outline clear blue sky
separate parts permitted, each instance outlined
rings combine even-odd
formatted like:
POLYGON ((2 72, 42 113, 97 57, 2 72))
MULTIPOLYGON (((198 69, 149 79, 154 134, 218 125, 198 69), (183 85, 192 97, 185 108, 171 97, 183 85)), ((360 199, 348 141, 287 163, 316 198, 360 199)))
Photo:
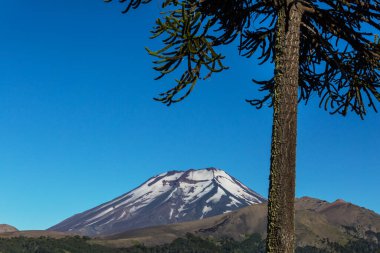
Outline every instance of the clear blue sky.
MULTIPOLYGON (((145 52, 144 45, 157 50, 161 43, 149 39, 149 32, 160 10, 158 1, 126 15, 121 15, 122 6, 116 3, 106 4, 99 0, 64 0, 46 1, 13 0, 0 2, 0 188, 0 223, 8 223, 20 229, 45 229, 76 213, 81 212, 129 191, 153 175, 169 170, 181 170, 214 166, 225 170, 262 195, 267 196, 270 147, 272 110, 267 108, 258 110, 248 105, 244 100, 259 95, 251 81, 252 77, 259 79, 272 73, 271 66, 259 67, 253 59, 247 60, 238 55, 235 47, 224 48, 222 52, 228 57, 225 62, 231 69, 199 84, 188 99, 169 108, 151 99, 172 85, 175 75, 160 81, 152 80, 157 75, 152 69, 152 58, 145 52)), ((363 122, 358 116, 332 116, 317 107, 315 102, 307 106, 299 105, 299 116, 297 158, 297 196, 310 196, 332 201, 341 198, 380 213, 379 182, 380 115, 370 112, 363 122)))

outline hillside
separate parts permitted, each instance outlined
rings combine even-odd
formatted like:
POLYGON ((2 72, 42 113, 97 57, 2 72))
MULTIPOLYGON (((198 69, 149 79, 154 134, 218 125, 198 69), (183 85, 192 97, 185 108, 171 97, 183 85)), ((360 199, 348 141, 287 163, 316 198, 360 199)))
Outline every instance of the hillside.
POLYGON ((18 229, 12 226, 5 224, 0 224, 0 233, 10 232, 14 232, 19 230, 18 229))
MULTIPOLYGON (((306 197, 296 200, 296 237, 298 246, 321 246, 326 238, 331 242, 336 242, 341 244, 345 244, 350 240, 355 240, 361 238, 368 240, 377 240, 375 234, 380 232, 380 215, 368 210, 346 202, 338 201, 331 203, 321 200, 306 197), (340 215, 339 219, 335 218, 340 215)), ((148 245, 156 245, 170 242, 178 237, 183 237, 189 232, 204 238, 216 238, 231 237, 237 240, 242 240, 249 234, 257 233, 265 237, 266 233, 266 216, 267 208, 265 204, 257 204, 229 213, 201 220, 163 226, 159 226, 129 231, 111 236, 98 241, 98 242, 120 247, 132 245, 138 242, 148 245)))

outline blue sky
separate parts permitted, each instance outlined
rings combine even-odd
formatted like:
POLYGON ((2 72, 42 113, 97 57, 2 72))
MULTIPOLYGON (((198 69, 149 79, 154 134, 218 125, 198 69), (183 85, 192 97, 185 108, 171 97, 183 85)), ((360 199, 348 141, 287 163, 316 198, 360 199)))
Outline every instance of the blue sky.
MULTIPOLYGON (((160 11, 159 3, 155 2, 127 15, 121 15, 122 6, 116 3, 106 4, 99 0, 69 0, 43 1, 12 0, 0 2, 0 183, 0 222, 13 225, 20 229, 45 229, 76 213, 81 212, 127 192, 152 176, 170 170, 180 170, 216 167, 223 169, 262 195, 267 196, 268 183, 272 109, 268 108, 258 110, 248 105, 244 99, 260 96, 250 78, 260 79, 272 73, 272 66, 258 66, 254 60, 239 57, 235 46, 221 49, 227 57, 225 63, 230 69, 198 84, 194 92, 184 102, 167 107, 151 99, 172 85, 174 76, 158 81, 152 80, 157 74, 152 69, 152 58, 145 52, 144 45, 157 50, 161 42, 149 40, 151 28, 160 11)), ((380 213, 379 182, 380 115, 370 112, 364 121, 352 114, 346 117, 333 116, 319 108, 315 101, 306 106, 299 105, 299 115, 297 157, 297 196, 310 196, 332 201, 341 198, 380 213)))

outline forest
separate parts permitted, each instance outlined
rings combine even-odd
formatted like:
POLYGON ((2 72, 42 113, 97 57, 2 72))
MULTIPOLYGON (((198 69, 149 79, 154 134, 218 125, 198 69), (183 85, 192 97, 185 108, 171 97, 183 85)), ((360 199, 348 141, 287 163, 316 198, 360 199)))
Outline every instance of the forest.
MULTIPOLYGON (((93 243, 90 238, 77 236, 73 237, 67 237, 60 239, 55 239, 47 237, 33 238, 22 237, 8 238, 0 238, 0 253, 265 253, 265 241, 257 234, 247 236, 245 240, 239 241, 229 238, 218 241, 201 238, 188 233, 185 238, 178 238, 171 243, 153 247, 147 247, 143 245, 138 245, 128 248, 115 248, 107 247, 93 243)), ((376 233, 377 240, 369 241, 361 239, 349 242, 345 246, 335 243, 325 242, 326 247, 322 249, 309 246, 296 248, 296 253, 380 253, 380 233, 376 233)))

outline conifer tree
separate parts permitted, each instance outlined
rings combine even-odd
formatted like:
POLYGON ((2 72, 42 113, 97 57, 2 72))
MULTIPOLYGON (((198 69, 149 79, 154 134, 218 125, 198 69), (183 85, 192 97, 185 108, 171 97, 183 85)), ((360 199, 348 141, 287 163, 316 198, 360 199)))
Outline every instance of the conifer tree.
MULTIPOLYGON (((162 38, 163 48, 154 52, 148 49, 149 54, 157 58, 154 69, 159 72, 158 79, 173 72, 182 72, 173 88, 159 95, 156 100, 169 105, 180 101, 189 95, 199 80, 208 78, 213 74, 226 69, 218 49, 238 39, 238 52, 245 57, 257 57, 261 64, 269 61, 274 63, 273 77, 268 80, 255 80, 264 96, 246 101, 259 109, 266 104, 273 107, 273 117, 268 208, 267 252, 294 253, 294 211, 297 120, 297 104, 302 101, 307 102, 314 93, 320 100, 319 105, 332 114, 346 115, 350 111, 364 118, 368 109, 376 110, 376 101, 380 101, 380 50, 379 37, 375 34, 380 31, 380 0, 162 0, 162 6, 165 11, 161 17, 157 19, 152 38, 162 38)), ((152 0, 118 0, 126 5, 124 13, 152 0)))

